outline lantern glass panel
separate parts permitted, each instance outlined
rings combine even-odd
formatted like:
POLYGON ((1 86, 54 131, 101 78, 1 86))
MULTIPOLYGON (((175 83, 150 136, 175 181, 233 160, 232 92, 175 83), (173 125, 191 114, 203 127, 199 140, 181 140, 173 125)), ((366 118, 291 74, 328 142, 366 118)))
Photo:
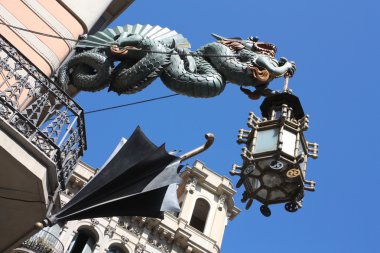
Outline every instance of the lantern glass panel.
POLYGON ((262 189, 258 191, 257 196, 258 196, 265 199, 267 198, 268 192, 266 189, 262 189))
POLYGON ((259 170, 255 168, 251 174, 255 176, 259 176, 261 174, 259 170))
POLYGON ((282 114, 282 110, 281 109, 283 108, 279 108, 279 110, 275 110, 274 113, 274 120, 277 120, 281 118, 282 114))
POLYGON ((273 200, 282 199, 286 197, 286 194, 280 190, 272 190, 271 193, 271 199, 273 200))
POLYGON ((257 189, 261 187, 261 184, 259 180, 255 178, 249 178, 249 181, 251 186, 254 192, 256 189, 257 189))
POLYGON ((274 128, 270 129, 258 131, 255 146, 254 152, 255 154, 264 152, 273 151, 277 150, 278 142, 279 129, 277 128, 274 128))
POLYGON ((294 156, 295 156, 296 134, 285 129, 283 131, 283 144, 282 151, 289 155, 294 156))
POLYGON ((281 186, 281 185, 283 181, 281 178, 281 176, 279 174, 271 172, 264 174, 263 179, 263 183, 266 187, 271 188, 277 187, 281 186))

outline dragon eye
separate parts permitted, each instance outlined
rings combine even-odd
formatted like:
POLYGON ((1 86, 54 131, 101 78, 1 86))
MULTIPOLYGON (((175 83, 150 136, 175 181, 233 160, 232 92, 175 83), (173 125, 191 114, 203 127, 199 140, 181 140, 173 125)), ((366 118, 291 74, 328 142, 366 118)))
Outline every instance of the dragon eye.
POLYGON ((259 39, 256 35, 255 37, 251 36, 250 35, 249 40, 250 40, 254 42, 260 41, 259 40, 259 39))

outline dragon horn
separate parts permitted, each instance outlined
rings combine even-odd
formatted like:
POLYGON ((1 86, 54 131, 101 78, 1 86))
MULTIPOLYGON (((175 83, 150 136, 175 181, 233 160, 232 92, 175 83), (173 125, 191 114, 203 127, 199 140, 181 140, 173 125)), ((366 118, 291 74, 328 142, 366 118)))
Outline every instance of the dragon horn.
POLYGON ((172 49, 177 47, 177 44, 175 39, 173 39, 171 43, 170 48, 172 49))
POLYGON ((218 40, 222 40, 233 41, 239 40, 238 41, 244 40, 242 38, 238 37, 226 38, 222 36, 218 35, 214 33, 211 34, 211 35, 218 40))

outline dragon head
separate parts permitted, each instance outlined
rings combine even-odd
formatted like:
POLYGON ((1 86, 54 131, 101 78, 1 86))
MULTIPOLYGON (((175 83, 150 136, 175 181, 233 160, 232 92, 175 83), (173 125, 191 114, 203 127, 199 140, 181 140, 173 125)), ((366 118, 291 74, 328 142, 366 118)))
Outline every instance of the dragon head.
POLYGON ((258 39, 259 41, 258 37, 252 37, 252 36, 247 39, 249 40, 244 40, 248 47, 250 47, 252 51, 267 55, 273 58, 274 58, 277 51, 277 47, 274 44, 265 42, 259 42, 258 39))
POLYGON ((122 32, 122 33, 114 37, 115 43, 117 45, 121 47, 128 46, 138 46, 141 41, 143 38, 141 35, 137 34, 130 33, 126 32, 122 32))
MULTIPOLYGON (((137 51, 141 49, 139 46, 141 41, 144 39, 141 35, 126 32, 122 32, 114 37, 114 42, 111 46, 110 49, 113 56, 114 57, 116 57, 116 59, 120 60, 120 57, 124 57, 129 51, 130 50, 137 50, 137 51)), ((136 56, 134 52, 131 53, 136 56)))
POLYGON ((237 49, 241 49, 244 48, 254 52, 267 55, 273 58, 274 58, 277 51, 277 47, 274 44, 265 42, 259 42, 259 38, 257 37, 250 37, 246 40, 243 39, 239 37, 227 38, 221 36, 216 34, 211 35, 219 41, 223 41, 226 43, 224 44, 229 44, 237 49), (243 45, 240 48, 239 45, 243 45))

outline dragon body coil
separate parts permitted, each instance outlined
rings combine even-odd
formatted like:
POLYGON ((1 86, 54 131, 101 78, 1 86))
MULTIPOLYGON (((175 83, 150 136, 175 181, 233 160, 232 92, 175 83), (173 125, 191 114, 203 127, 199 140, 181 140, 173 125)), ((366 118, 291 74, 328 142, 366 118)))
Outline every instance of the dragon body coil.
POLYGON ((217 41, 206 45, 194 52, 189 51, 190 44, 183 36, 167 28, 162 28, 158 26, 126 25, 126 26, 107 29, 90 36, 79 43, 77 47, 77 53, 58 71, 57 83, 66 90, 68 85, 72 85, 83 91, 97 91, 108 86, 110 90, 122 94, 132 94, 142 90, 159 77, 167 87, 177 93, 188 96, 205 98, 217 96, 224 90, 226 83, 230 82, 242 86, 251 86, 256 88, 256 93, 250 97, 258 97, 269 94, 271 92, 267 87, 270 81, 277 77, 287 74, 293 75, 296 65, 282 57, 278 62, 274 57, 277 49, 273 44, 260 42, 253 38, 245 40, 238 38, 229 39, 213 34, 217 41))

